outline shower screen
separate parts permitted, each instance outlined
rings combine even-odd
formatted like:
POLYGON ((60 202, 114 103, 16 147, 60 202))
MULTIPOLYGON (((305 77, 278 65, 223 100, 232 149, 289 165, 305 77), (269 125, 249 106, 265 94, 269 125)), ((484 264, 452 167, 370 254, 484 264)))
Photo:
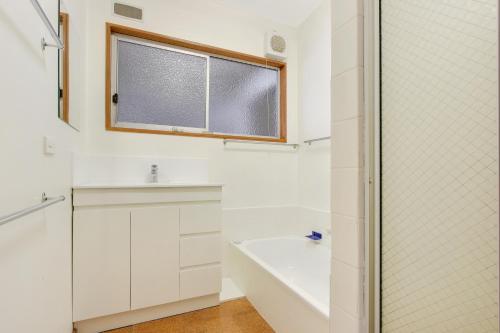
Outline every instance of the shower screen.
POLYGON ((381 332, 386 333, 435 332, 498 333, 498 206, 498 131, 497 0, 380 0, 381 20, 381 309, 381 332))

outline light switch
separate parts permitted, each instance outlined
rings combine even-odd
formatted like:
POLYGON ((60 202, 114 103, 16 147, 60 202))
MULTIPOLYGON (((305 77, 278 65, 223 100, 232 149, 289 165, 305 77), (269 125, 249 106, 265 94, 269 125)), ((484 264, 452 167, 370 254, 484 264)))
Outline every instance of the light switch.
POLYGON ((54 139, 46 136, 45 138, 44 136, 44 151, 45 155, 54 155, 56 152, 56 147, 54 139))

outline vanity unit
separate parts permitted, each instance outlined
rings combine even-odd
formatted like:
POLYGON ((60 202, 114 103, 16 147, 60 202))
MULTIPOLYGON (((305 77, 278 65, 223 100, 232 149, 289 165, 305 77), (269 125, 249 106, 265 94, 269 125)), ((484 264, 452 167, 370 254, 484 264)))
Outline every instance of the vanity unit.
POLYGON ((153 184, 126 186, 75 186, 73 193, 73 319, 80 333, 97 332, 217 305, 221 288, 221 225, 222 213, 221 206, 222 186, 217 184, 164 185, 153 184))

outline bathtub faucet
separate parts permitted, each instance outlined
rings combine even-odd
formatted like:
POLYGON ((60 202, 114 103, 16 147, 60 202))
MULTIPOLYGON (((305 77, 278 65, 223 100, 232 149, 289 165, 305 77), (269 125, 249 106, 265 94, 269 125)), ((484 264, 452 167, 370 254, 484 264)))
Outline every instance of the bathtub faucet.
POLYGON ((322 234, 318 232, 313 231, 311 235, 309 235, 305 236, 305 237, 310 239, 316 242, 317 242, 321 240, 322 240, 322 234))

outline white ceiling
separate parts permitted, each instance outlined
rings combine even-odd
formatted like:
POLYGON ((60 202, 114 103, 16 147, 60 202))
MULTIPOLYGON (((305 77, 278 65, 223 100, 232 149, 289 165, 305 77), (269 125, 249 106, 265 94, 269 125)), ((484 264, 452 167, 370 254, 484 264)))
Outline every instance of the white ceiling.
POLYGON ((322 0, 214 0, 215 2, 233 9, 243 11, 284 24, 296 27, 298 26, 318 7, 322 0))

